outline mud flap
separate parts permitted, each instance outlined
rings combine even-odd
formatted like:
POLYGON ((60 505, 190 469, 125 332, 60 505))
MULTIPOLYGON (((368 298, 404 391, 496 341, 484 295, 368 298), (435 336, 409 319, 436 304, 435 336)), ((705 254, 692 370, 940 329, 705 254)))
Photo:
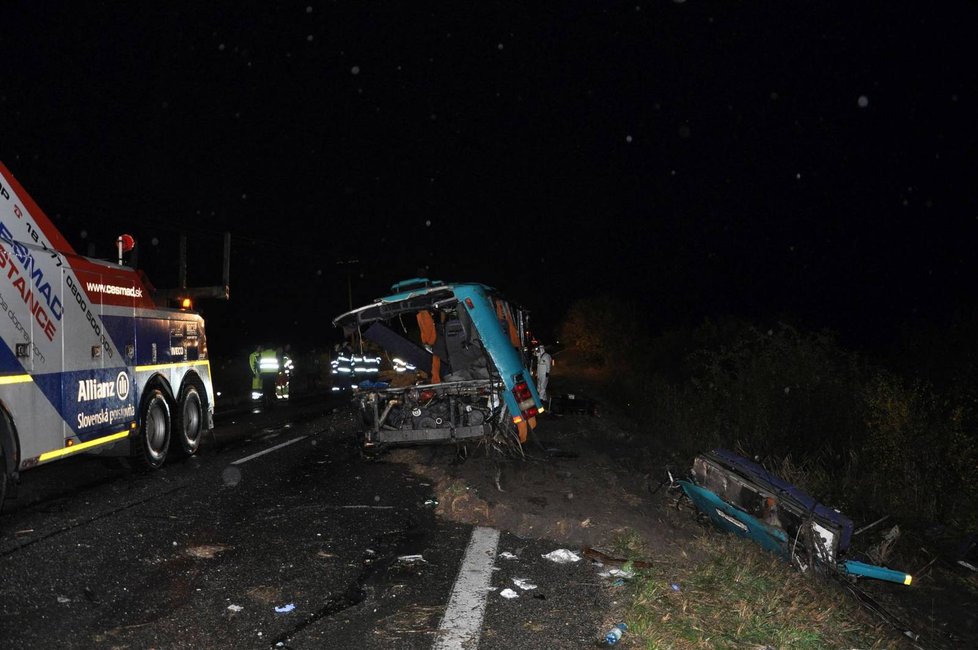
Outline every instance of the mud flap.
POLYGON ((520 422, 516 423, 517 430, 520 443, 525 443, 527 440, 529 427, 526 421, 521 420, 520 422))

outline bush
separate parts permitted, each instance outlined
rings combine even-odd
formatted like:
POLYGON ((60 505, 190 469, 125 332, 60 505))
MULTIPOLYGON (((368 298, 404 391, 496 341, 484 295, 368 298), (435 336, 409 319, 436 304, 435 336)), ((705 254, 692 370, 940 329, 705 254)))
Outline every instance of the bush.
POLYGON ((863 387, 867 436, 861 451, 866 473, 864 481, 877 511, 901 511, 927 522, 955 520, 971 529, 975 526, 976 484, 978 480, 978 448, 974 433, 974 418, 968 416, 970 409, 951 399, 940 397, 933 388, 918 380, 908 383, 884 371, 878 371, 863 387))

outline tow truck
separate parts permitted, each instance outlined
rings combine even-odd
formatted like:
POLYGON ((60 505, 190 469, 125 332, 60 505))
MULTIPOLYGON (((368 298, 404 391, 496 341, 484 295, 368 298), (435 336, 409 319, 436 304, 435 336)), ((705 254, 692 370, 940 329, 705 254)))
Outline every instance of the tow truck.
MULTIPOLYGON (((22 472, 83 453, 128 458, 137 469, 156 470, 169 459, 196 454, 204 432, 212 428, 215 398, 203 318, 191 308, 195 290, 186 290, 181 294, 157 291, 141 271, 122 264, 123 247, 133 244, 130 236, 119 237, 119 263, 79 255, 9 171, 0 162, 0 507, 9 487, 15 487, 22 472), (182 307, 169 304, 179 298, 182 307)), ((195 295, 207 295, 213 288, 202 288, 195 295)))

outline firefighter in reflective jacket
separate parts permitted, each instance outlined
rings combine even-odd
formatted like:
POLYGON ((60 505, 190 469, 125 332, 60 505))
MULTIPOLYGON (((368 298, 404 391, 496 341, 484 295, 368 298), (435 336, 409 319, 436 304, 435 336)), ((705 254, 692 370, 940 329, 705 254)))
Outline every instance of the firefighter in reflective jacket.
POLYGON ((289 354, 290 346, 286 345, 284 349, 279 348, 278 353, 280 364, 279 372, 276 381, 276 399, 288 399, 291 379, 294 369, 294 364, 289 354))
POLYGON ((352 356, 353 366, 354 384, 358 385, 371 386, 377 382, 382 360, 380 356, 372 355, 369 351, 365 351, 360 354, 356 354, 352 356))
POLYGON ((263 396, 265 401, 269 402, 273 401, 276 394, 276 384, 281 367, 279 357, 274 347, 268 346, 262 349, 258 362, 263 396))
POLYGON ((259 362, 262 350, 260 343, 249 356, 249 366, 252 372, 251 395, 252 399, 257 400, 261 398, 261 392, 262 388, 259 362))
POLYGON ((336 346, 335 351, 335 356, 330 362, 331 384, 332 382, 331 390, 337 392, 349 389, 353 382, 353 353, 348 343, 336 346))

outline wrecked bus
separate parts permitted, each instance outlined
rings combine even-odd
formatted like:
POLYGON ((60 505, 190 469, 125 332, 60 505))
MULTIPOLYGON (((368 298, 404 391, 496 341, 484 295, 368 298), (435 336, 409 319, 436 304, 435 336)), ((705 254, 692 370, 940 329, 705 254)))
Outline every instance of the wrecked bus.
POLYGON ((494 288, 478 283, 449 283, 417 278, 393 284, 390 295, 336 317, 333 322, 354 345, 355 358, 381 359, 377 373, 356 378, 352 385, 353 398, 363 417, 362 444, 367 451, 390 445, 473 441, 487 437, 510 443, 523 443, 544 409, 527 366, 526 312, 510 304, 494 288))

